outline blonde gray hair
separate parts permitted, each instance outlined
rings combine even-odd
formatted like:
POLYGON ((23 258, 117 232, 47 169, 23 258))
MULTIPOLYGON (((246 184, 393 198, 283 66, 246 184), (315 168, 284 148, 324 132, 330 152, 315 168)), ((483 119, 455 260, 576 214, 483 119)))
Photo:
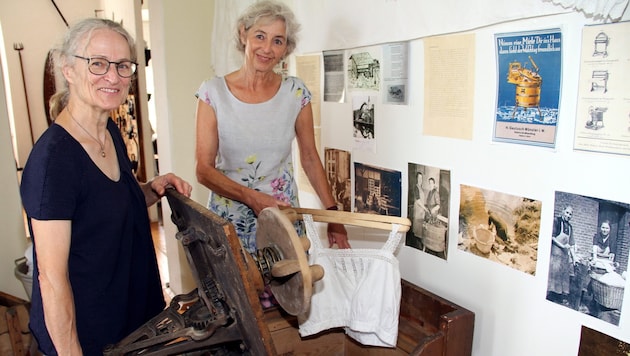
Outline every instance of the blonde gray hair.
POLYGON ((70 28, 66 33, 61 44, 54 49, 53 64, 52 70, 56 78, 59 78, 58 83, 63 83, 56 90, 55 94, 49 99, 49 111, 50 117, 53 121, 67 105, 69 97, 69 85, 62 73, 61 69, 66 65, 72 65, 77 59, 73 56, 82 53, 84 48, 79 48, 80 45, 87 46, 94 31, 102 29, 106 29, 114 31, 124 37, 129 46, 131 60, 137 62, 137 56, 135 42, 132 36, 123 28, 121 24, 111 20, 98 18, 88 18, 79 22, 70 28))
POLYGON ((297 34, 301 27, 291 9, 286 5, 280 2, 274 1, 257 1, 251 5, 241 14, 236 23, 236 31, 235 42, 237 50, 243 54, 245 50, 245 46, 240 39, 240 32, 241 26, 246 31, 256 24, 263 20, 267 21, 272 20, 281 20, 285 23, 287 44, 286 56, 290 55, 296 48, 298 39, 297 34))

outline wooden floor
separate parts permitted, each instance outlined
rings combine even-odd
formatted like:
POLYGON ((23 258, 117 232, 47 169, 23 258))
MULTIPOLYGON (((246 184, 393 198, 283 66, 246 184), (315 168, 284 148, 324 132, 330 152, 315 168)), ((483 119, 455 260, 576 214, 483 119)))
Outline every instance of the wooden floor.
POLYGON ((158 222, 151 222, 151 230, 156 253, 157 260, 160 273, 163 290, 165 299, 167 303, 169 302, 172 297, 172 292, 170 289, 168 284, 169 280, 168 269, 168 264, 167 260, 165 239, 163 226, 158 222))

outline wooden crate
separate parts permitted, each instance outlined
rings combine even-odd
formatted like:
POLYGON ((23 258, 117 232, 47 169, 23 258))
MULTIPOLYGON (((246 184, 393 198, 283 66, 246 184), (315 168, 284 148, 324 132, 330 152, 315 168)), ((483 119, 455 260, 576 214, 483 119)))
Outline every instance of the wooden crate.
POLYGON ((277 309, 265 310, 265 320, 271 334, 278 355, 312 355, 389 356, 409 355, 422 356, 462 356, 471 355, 474 325, 474 313, 469 310, 403 280, 397 346, 396 348, 389 348, 365 346, 346 336, 342 328, 333 329, 305 338, 300 337, 297 319, 277 309))
POLYGON ((19 356, 28 355, 32 338, 28 327, 30 303, 14 296, 0 292, 0 355, 9 355, 19 356))

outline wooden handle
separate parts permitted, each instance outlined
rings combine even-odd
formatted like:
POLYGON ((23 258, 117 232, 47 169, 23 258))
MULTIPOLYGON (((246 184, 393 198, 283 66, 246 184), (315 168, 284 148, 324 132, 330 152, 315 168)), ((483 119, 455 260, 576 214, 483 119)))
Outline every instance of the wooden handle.
POLYGON ((286 214, 290 220, 301 219, 303 214, 308 214, 312 215, 314 221, 330 223, 335 223, 381 229, 391 231, 392 229, 392 224, 396 224, 400 225, 399 232, 405 232, 410 229, 411 223, 409 219, 400 217, 379 215, 375 214, 355 213, 340 211, 333 211, 316 209, 287 207, 281 207, 282 212, 286 214))
POLYGON ((322 279, 324 275, 324 270, 322 266, 320 265, 314 264, 309 267, 313 283, 317 281, 322 279))
POLYGON ((271 275, 276 278, 285 277, 300 271, 300 263, 296 260, 281 260, 274 263, 271 271, 271 275))

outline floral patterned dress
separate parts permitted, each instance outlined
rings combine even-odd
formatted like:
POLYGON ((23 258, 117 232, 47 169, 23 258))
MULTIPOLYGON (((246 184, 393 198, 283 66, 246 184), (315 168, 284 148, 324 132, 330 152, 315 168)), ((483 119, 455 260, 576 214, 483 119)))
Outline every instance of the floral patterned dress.
MULTIPOLYGON (((213 107, 217 118, 219 141, 216 168, 232 180, 250 188, 266 193, 293 206, 298 206, 297 186, 294 177, 292 158, 292 144, 295 137, 295 124, 299 111, 311 101, 311 94, 302 81, 294 76, 285 78, 275 96, 266 102, 254 104, 245 103, 236 98, 229 90, 224 77, 216 77, 202 83, 195 96, 213 107)), ((208 203, 209 209, 232 223, 245 249, 251 253, 256 250, 256 230, 257 222, 254 212, 246 205, 211 192, 208 203)))

